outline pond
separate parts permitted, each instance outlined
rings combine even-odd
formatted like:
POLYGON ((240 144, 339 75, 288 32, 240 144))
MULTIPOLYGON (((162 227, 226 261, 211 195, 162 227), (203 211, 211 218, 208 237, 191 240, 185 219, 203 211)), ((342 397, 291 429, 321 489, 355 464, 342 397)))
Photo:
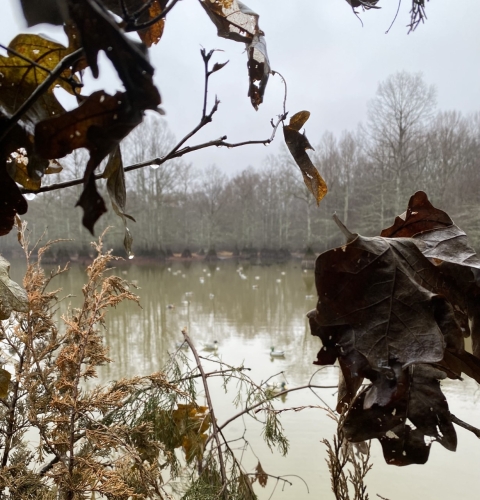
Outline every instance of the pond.
MULTIPOLYGON (((336 386, 338 376, 337 367, 326 367, 320 371, 312 363, 321 345, 319 339, 311 336, 305 313, 315 307, 316 301, 313 270, 303 270, 297 261, 266 266, 224 261, 208 264, 201 262, 173 262, 162 265, 140 265, 133 262, 121 264, 117 271, 119 275, 137 285, 141 308, 131 303, 122 305, 108 315, 105 339, 113 362, 99 370, 99 381, 103 383, 124 377, 147 374, 160 370, 183 337, 181 331, 185 326, 202 356, 212 355, 230 365, 250 367, 249 375, 259 384, 273 376, 277 382, 285 381, 288 388, 305 385, 312 379, 315 385, 336 386), (216 354, 204 352, 203 346, 215 340, 219 343, 216 354), (285 351, 285 358, 271 358, 270 347, 285 351)), ((260 499, 288 499, 335 498, 331 491, 323 438, 331 439, 335 431, 335 424, 319 406, 335 406, 336 394, 335 388, 294 391, 274 404, 279 409, 292 409, 281 414, 281 420, 290 444, 289 454, 284 458, 277 452, 272 453, 262 440, 259 426, 247 417, 233 421, 226 429, 226 434, 231 441, 244 436, 251 447, 243 453, 241 441, 238 453, 248 473, 253 471, 259 460, 267 473, 287 479, 292 485, 270 478, 264 489, 256 483, 255 489, 260 499)), ((480 461, 480 443, 474 435, 457 427, 459 444, 457 453, 450 453, 437 443, 433 444, 429 462, 422 466, 395 467, 384 464, 380 444, 376 441, 372 444, 373 469, 368 473, 366 481, 371 499, 382 497, 392 500, 449 499, 454 498, 477 499, 480 482, 475 471, 480 461)), ((479 404, 480 394, 477 383, 467 378, 463 382, 449 381, 442 384, 453 414, 473 425, 480 425, 479 404)), ((238 412, 232 402, 236 394, 235 385, 225 394, 220 384, 212 383, 212 391, 219 424, 238 412)), ((57 278, 56 285, 62 287, 64 292, 80 296, 85 277, 84 267, 73 263, 70 272, 57 278)), ((12 279, 20 280, 17 267, 12 265, 12 279)), ((197 403, 205 404, 202 392, 197 403)), ((79 297, 71 299, 75 306, 79 297)))

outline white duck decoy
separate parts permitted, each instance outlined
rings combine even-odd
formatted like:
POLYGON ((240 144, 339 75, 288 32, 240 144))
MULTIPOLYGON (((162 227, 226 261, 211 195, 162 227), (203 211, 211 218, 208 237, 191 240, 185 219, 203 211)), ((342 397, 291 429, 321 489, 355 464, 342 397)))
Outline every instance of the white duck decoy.
POLYGON ((285 352, 283 351, 277 351, 274 346, 272 346, 270 352, 270 356, 273 357, 281 358, 285 357, 285 352))
POLYGON ((212 351, 216 351, 218 348, 218 341, 216 340, 212 341, 214 342, 209 342, 204 344, 203 347, 204 350, 212 351))
POLYGON ((267 390, 275 394, 278 394, 288 389, 285 381, 283 381, 278 385, 276 382, 272 384, 267 384, 267 390))
POLYGON ((176 344, 175 343, 177 349, 182 349, 187 350, 189 347, 186 341, 183 342, 177 341, 176 344))

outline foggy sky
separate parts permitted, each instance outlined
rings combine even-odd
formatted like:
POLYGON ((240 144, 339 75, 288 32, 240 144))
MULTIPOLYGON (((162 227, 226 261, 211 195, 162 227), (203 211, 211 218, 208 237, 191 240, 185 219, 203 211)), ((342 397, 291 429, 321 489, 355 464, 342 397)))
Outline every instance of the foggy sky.
MULTIPOLYGON (((292 3, 281 0, 245 0, 246 4, 260 15, 259 26, 265 32, 271 67, 283 75, 288 83, 287 110, 292 114, 305 108, 312 113, 306 125, 307 136, 314 146, 325 130, 330 130, 337 134, 346 129, 353 130, 366 118, 367 101, 374 96, 378 83, 397 71, 422 72, 426 83, 437 86, 438 109, 445 110, 455 109, 467 113, 480 109, 480 75, 478 29, 480 17, 480 5, 475 0, 464 0, 458 3, 445 0, 432 0, 426 4, 428 21, 407 36, 411 0, 403 0, 397 20, 388 34, 384 34, 393 20, 398 5, 395 0, 380 0, 381 9, 360 13, 363 27, 344 0, 298 0, 292 3)), ((155 81, 160 91, 168 123, 177 138, 184 137, 200 120, 203 98, 203 63, 199 52, 200 48, 223 50, 214 55, 214 61, 222 62, 228 59, 229 64, 211 77, 209 100, 211 107, 215 94, 222 103, 212 122, 187 144, 193 145, 227 135, 230 142, 269 138, 272 129, 269 122, 282 112, 283 84, 277 76, 271 76, 263 103, 256 113, 247 97, 248 85, 245 45, 217 37, 216 29, 196 0, 181 0, 168 16, 163 38, 150 52, 150 58, 156 70, 155 81)), ((185 159, 200 167, 215 163, 230 174, 252 165, 258 168, 268 154, 276 154, 282 146, 283 135, 280 129, 272 146, 250 146, 233 150, 215 148, 187 155, 185 159)), ((3 0, 0 22, 0 42, 5 45, 18 33, 27 31, 45 34, 65 43, 65 37, 61 29, 42 24, 27 30, 18 6, 18 0, 3 0)), ((101 56, 100 80, 88 85, 86 91, 105 87, 110 92, 123 88, 106 57, 101 56)), ((87 81, 92 80, 87 69, 87 81)))

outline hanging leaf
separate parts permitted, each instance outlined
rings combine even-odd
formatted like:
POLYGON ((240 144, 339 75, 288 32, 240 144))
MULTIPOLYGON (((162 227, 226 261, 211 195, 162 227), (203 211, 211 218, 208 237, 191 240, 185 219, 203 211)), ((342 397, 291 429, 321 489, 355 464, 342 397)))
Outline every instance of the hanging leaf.
POLYGON ((102 91, 97 91, 91 95, 77 108, 59 117, 44 121, 37 125, 35 135, 36 150, 45 158, 60 158, 79 148, 85 148, 89 150, 90 156, 84 175, 86 186, 78 203, 89 214, 84 216, 85 225, 92 233, 95 222, 106 209, 102 199, 96 190, 95 183, 89 181, 93 173, 102 160, 112 151, 128 133, 142 121, 143 115, 142 111, 132 105, 125 93, 117 92, 113 97, 102 91), (91 209, 87 206, 93 204, 91 209))
POLYGON ((10 279, 9 273, 10 271, 10 263, 0 255, 0 320, 8 319, 12 311, 23 312, 28 312, 29 308, 28 299, 26 291, 14 281, 10 279))
POLYGON ((262 102, 271 69, 267 53, 266 44, 263 31, 259 28, 258 21, 259 16, 240 1, 234 0, 200 0, 201 4, 217 28, 218 36, 239 42, 243 42, 247 44, 249 83, 248 95, 256 111, 262 102))
POLYGON ((398 390, 394 398, 385 404, 368 405, 367 401, 369 394, 375 387, 375 382, 357 398, 346 417, 343 429, 346 438, 353 442, 360 442, 375 438, 380 440, 386 462, 395 465, 423 464, 428 460, 431 442, 437 441, 450 451, 456 451, 457 439, 446 399, 440 388, 439 379, 445 378, 445 374, 428 365, 417 364, 407 371, 401 372, 402 383, 397 385, 398 390))
POLYGON ((255 475, 253 481, 259 480, 258 481, 261 487, 265 488, 267 484, 268 480, 268 474, 264 471, 260 462, 259 460, 258 463, 255 469, 255 475))
MULTIPOLYGON (((27 212, 28 205, 25 199, 22 195, 16 183, 12 178, 7 171, 7 160, 13 152, 30 145, 28 136, 23 128, 17 124, 0 143, 0 236, 8 234, 15 223, 15 218, 17 214, 21 215, 27 212)), ((3 126, 7 121, 6 117, 0 112, 0 132, 3 126)))
POLYGON ((62 2, 58 0, 43 0, 39 3, 38 0, 20 0, 23 11, 23 13, 29 27, 42 23, 47 23, 55 25, 62 25, 67 16, 66 8, 66 2, 62 2))
POLYGON ((201 4, 217 28, 217 36, 233 40, 238 42, 251 43, 255 34, 259 32, 258 20, 259 16, 242 3, 236 0, 200 0, 201 4))
POLYGON ((144 46, 128 38, 118 26, 112 16, 98 5, 94 0, 85 0, 81 2, 72 2, 70 13, 77 27, 86 58, 95 78, 99 77, 99 71, 97 59, 99 51, 103 50, 114 66, 126 89, 131 105, 141 110, 150 109, 156 110, 161 101, 159 93, 153 82, 154 69, 149 62, 144 51, 144 46))
POLYGON ((8 371, 3 369, 4 368, 0 368, 0 398, 6 398, 8 395, 9 384, 11 379, 11 375, 8 371))
POLYGON ((291 117, 289 125, 283 127, 285 141, 289 150, 302 173, 305 185, 314 196, 318 205, 327 193, 327 185, 313 164, 306 151, 308 149, 313 149, 305 135, 298 132, 311 115, 308 111, 301 111, 291 117))
POLYGON ((253 106, 257 111, 259 106, 263 101, 263 97, 271 70, 266 49, 266 44, 264 36, 257 34, 255 34, 252 41, 248 47, 247 50, 249 58, 247 63, 250 83, 249 88, 248 95, 250 98, 253 106))
MULTIPOLYGON (((145 29, 139 30, 138 33, 143 43, 148 47, 158 43, 162 37, 165 25, 165 19, 161 19, 151 26, 145 29)), ((138 24, 148 21, 155 18, 162 13, 162 6, 158 0, 154 0, 150 6, 147 10, 148 17, 142 16, 138 19, 138 24)))
POLYGON ((124 246, 129 257, 133 257, 132 248, 133 239, 127 226, 126 217, 135 222, 133 217, 125 213, 126 199, 126 194, 125 177, 121 152, 118 146, 111 155, 104 172, 103 177, 107 179, 107 188, 114 211, 124 222, 125 228, 124 246))

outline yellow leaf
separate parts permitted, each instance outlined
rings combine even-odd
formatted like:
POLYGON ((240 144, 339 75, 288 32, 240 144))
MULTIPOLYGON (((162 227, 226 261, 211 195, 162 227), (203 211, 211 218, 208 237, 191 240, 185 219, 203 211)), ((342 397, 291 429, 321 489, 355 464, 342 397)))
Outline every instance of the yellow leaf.
POLYGON ((289 123, 288 127, 299 132, 309 118, 310 116, 310 112, 308 111, 300 111, 292 116, 290 119, 290 123, 289 123))

